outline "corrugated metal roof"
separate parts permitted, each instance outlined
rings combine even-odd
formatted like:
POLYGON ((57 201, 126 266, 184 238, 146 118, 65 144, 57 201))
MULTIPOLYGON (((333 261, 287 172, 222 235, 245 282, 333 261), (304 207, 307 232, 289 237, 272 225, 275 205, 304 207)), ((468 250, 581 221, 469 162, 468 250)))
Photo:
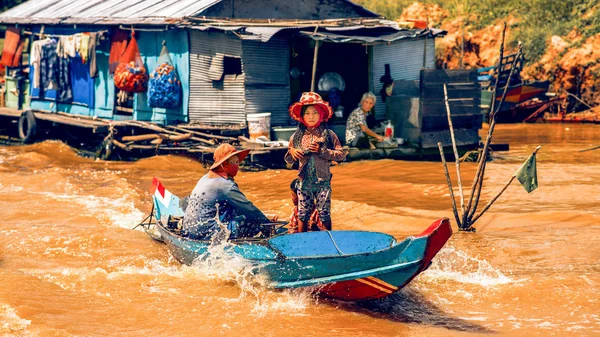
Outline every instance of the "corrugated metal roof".
POLYGON ((417 30, 402 30, 394 32, 390 31, 373 32, 371 35, 364 31, 360 32, 355 32, 359 29, 354 28, 349 31, 338 30, 336 33, 323 31, 313 32, 302 31, 301 34, 311 38, 314 40, 339 43, 387 43, 408 38, 416 38, 428 36, 433 38, 437 35, 445 33, 445 31, 439 30, 434 31, 429 29, 417 30))
POLYGON ((0 23, 28 23, 45 24, 68 23, 92 23, 97 24, 108 23, 136 23, 153 24, 170 23, 177 19, 195 15, 220 2, 222 0, 91 0, 87 1, 75 0, 30 0, 0 14, 0 23))
MULTIPOLYGON (((296 29, 299 27, 247 27, 245 30, 246 32, 258 37, 262 42, 267 42, 276 34, 282 30, 287 29, 296 29)), ((247 35, 243 37, 246 39, 252 39, 247 35)))

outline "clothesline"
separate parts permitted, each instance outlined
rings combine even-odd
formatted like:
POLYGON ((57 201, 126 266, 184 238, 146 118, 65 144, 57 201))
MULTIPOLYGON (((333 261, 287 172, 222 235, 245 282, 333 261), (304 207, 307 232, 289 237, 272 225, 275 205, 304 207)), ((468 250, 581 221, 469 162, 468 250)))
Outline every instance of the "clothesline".
MULTIPOLYGON (((74 34, 49 34, 42 32, 44 31, 39 32, 23 31, 22 34, 30 35, 34 35, 42 37, 42 36, 47 37, 59 37, 72 35, 74 34)), ((100 31, 94 31, 97 33, 101 35, 101 36, 109 31, 107 30, 104 30, 100 31)))
POLYGON ((123 25, 121 25, 120 24, 119 29, 124 30, 142 31, 149 32, 157 32, 168 31, 170 26, 166 25, 165 28, 141 28, 127 27, 123 25))

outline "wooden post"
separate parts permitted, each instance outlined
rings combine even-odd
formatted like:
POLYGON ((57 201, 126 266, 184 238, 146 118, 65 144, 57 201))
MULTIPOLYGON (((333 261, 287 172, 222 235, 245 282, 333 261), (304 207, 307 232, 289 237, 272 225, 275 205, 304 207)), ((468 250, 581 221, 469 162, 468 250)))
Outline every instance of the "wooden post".
POLYGON ((461 45, 460 62, 460 69, 464 69, 464 19, 462 19, 461 22, 461 45))
POLYGON ((443 165, 444 165, 445 175, 446 177, 452 203, 453 211, 458 228, 462 228, 461 221, 458 213, 455 199, 451 181, 448 170, 444 154, 443 147, 441 143, 442 142, 437 142, 440 153, 443 165))
POLYGON ((451 113, 448 98, 447 88, 447 84, 445 82, 444 87, 444 97, 447 114, 449 127, 453 148, 455 160, 460 197, 461 207, 462 214, 464 215, 465 211, 464 198, 461 175, 460 166, 460 159, 458 154, 456 142, 451 117, 451 113))
MULTIPOLYGON (((516 177, 516 171, 505 185, 488 203, 477 216, 473 217, 472 221, 470 221, 471 225, 473 223, 481 217, 504 192, 514 180, 516 177)), ((539 146, 534 150, 533 155, 535 155, 541 147, 542 146, 539 146)))
MULTIPOLYGON (((499 82, 500 73, 503 66, 502 62, 503 58, 505 38, 506 28, 506 21, 504 24, 501 40, 498 63, 497 62, 496 77, 495 82, 492 94, 492 100, 490 105, 490 109, 488 113, 488 124, 489 122, 488 139, 490 136, 490 131, 493 132, 493 128, 494 120, 493 121, 496 96, 497 86, 499 82)), ((484 149, 480 158, 478 167, 475 175, 472 182, 471 191, 468 204, 466 208, 466 214, 463 214, 463 222, 467 223, 467 218, 472 206, 475 192, 479 183, 479 180, 484 178, 481 176, 482 170, 482 162, 485 162, 484 154, 487 152, 487 148, 484 145, 484 149)))
MULTIPOLYGON (((494 112, 495 108, 495 104, 500 76, 504 66, 503 61, 504 47, 506 28, 506 22, 504 22, 499 55, 499 59, 497 65, 496 72, 496 76, 493 90, 492 95, 492 99, 490 105, 490 109, 488 113, 488 116, 494 112)), ((489 124, 489 119, 488 122, 489 124)))
POLYGON ((312 73, 311 84, 311 92, 314 92, 315 84, 315 80, 316 72, 317 62, 319 47, 319 41, 315 41, 316 45, 315 45, 313 61, 312 73))
MULTIPOLYGON (((490 116, 491 122, 486 140, 480 160, 476 177, 476 183, 471 191, 471 197, 475 196, 475 202, 472 208, 471 207, 467 208, 467 214, 463 214, 463 222, 467 224, 468 228, 470 222, 469 218, 472 218, 476 211, 478 205, 480 194, 482 187, 489 147, 492 139, 494 129, 496 124, 495 117, 497 112, 499 112, 505 100, 508 89, 508 83, 504 88, 503 94, 499 104, 495 111, 490 116)), ((509 83, 514 73, 516 64, 518 59, 522 53, 522 45, 519 43, 519 48, 511 67, 507 81, 509 83)))
POLYGON ((488 210, 491 206, 502 194, 508 187, 516 177, 514 174, 510 179, 505 185, 490 201, 478 215, 474 217, 469 225, 469 227, 478 219, 488 210))
MULTIPOLYGON (((319 47, 319 42, 318 40, 314 40, 315 42, 315 46, 313 60, 312 74, 311 83, 311 87, 310 91, 314 93, 316 71, 319 47)), ((318 26, 315 29, 315 33, 317 32, 318 26)))
POLYGON ((596 146, 594 147, 578 151, 581 152, 591 151, 593 150, 600 149, 600 146, 596 146))

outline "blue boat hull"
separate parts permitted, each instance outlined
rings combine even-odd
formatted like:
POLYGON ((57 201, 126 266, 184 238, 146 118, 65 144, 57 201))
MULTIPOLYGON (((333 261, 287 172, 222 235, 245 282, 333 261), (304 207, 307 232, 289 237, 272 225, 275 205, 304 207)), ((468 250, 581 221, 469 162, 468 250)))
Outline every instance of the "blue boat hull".
MULTIPOLYGON (((225 249, 228 254, 240 256, 254 266, 256 273, 267 276, 269 280, 268 287, 277 289, 311 287, 317 286, 318 292, 325 296, 343 300, 356 301, 384 297, 399 290, 430 265, 431 260, 451 236, 452 231, 448 218, 443 218, 436 221, 420 235, 409 237, 399 242, 393 237, 384 233, 361 231, 326 231, 276 235, 270 238, 237 240, 229 242, 225 249)), ((161 240, 166 243, 173 256, 183 264, 191 264, 196 260, 208 255, 209 241, 193 240, 178 234, 164 225, 169 215, 181 216, 182 211, 174 206, 178 199, 168 193, 163 206, 155 197, 157 227, 161 240)))

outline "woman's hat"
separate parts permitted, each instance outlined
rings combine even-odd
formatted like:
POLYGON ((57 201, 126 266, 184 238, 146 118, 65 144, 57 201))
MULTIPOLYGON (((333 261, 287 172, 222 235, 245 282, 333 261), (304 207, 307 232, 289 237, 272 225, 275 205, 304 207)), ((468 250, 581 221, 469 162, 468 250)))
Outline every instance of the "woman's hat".
POLYGON ((218 168, 221 164, 234 155, 238 155, 240 163, 244 160, 250 151, 250 149, 242 150, 238 150, 231 145, 227 143, 222 143, 224 144, 219 145, 215 151, 213 155, 214 162, 210 169, 211 170, 218 168))
POLYGON ((323 122, 325 122, 331 118, 333 114, 333 111, 328 102, 324 101, 318 93, 312 92, 306 92, 301 95, 300 101, 290 106, 289 111, 291 117, 295 120, 302 123, 303 121, 301 114, 303 106, 311 105, 315 106, 315 107, 321 116, 323 122))

